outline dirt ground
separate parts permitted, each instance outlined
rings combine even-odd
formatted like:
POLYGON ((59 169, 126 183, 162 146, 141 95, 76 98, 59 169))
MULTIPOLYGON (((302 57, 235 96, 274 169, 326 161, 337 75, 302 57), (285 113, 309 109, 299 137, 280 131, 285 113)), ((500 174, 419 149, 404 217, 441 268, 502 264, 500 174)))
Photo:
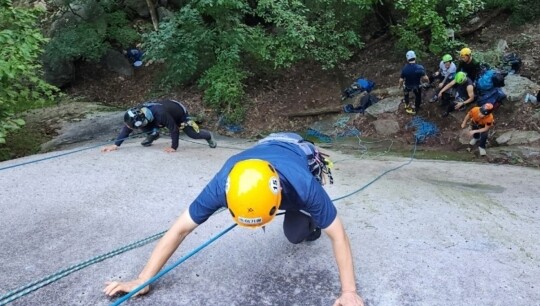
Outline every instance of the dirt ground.
MULTIPOLYGON (((294 118, 286 117, 288 113, 341 105, 340 94, 342 89, 348 86, 356 76, 362 75, 375 81, 378 89, 397 85, 401 68, 405 63, 405 55, 394 52, 394 41, 387 39, 373 45, 369 41, 365 43, 371 46, 359 52, 348 64, 330 71, 321 70, 314 65, 304 64, 294 67, 289 71, 270 76, 249 80, 246 90, 250 104, 248 114, 240 132, 236 136, 253 137, 271 130, 283 130, 304 131, 311 124, 324 118, 324 115, 294 118)), ((65 90, 69 95, 78 97, 83 100, 124 107, 155 97, 171 97, 184 101, 187 105, 191 113, 204 114, 208 127, 226 135, 233 135, 231 131, 217 124, 219 118, 213 111, 204 106, 200 92, 195 86, 167 93, 160 92, 154 84, 161 69, 158 65, 153 65, 137 70, 132 78, 119 77, 103 70, 98 66, 88 64, 80 66, 77 79, 73 85, 65 90)), ((508 45, 507 51, 519 54, 523 61, 521 74, 540 84, 540 23, 516 26, 510 24, 506 15, 495 18, 482 29, 463 39, 474 50, 486 51, 494 50, 499 40, 504 39, 508 45)), ((459 114, 445 118, 441 117, 442 108, 426 102, 431 95, 429 90, 425 95, 422 117, 440 127, 440 136, 426 140, 422 145, 424 150, 454 151, 463 149, 463 145, 459 144, 457 135, 461 119, 464 115, 459 114)), ((530 116, 539 110, 532 109, 530 104, 518 103, 504 105, 496 112, 496 126, 500 131, 512 128, 519 130, 539 130, 538 125, 530 116)), ((366 116, 358 116, 354 123, 362 132, 362 136, 378 140, 378 136, 370 123, 373 119, 366 116)), ((419 62, 433 72, 439 64, 439 56, 431 56, 426 58, 419 57, 419 62)), ((396 137, 397 142, 407 146, 413 142, 412 131, 402 130, 396 137)), ((401 111, 394 115, 402 127, 411 120, 411 116, 401 111)))

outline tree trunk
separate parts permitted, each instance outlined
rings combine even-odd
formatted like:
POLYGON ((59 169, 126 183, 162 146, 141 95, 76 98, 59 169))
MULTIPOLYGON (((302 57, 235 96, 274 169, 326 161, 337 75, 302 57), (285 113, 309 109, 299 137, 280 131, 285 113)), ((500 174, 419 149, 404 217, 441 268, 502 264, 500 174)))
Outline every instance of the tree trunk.
POLYGON ((146 0, 149 10, 151 17, 151 18, 155 31, 158 31, 158 18, 157 18, 155 6, 152 0, 146 0))
POLYGON ((339 105, 340 106, 335 106, 317 109, 310 109, 310 110, 293 113, 290 113, 285 116, 289 117, 303 117, 320 115, 327 114, 339 113, 343 111, 343 106, 339 105))
POLYGON ((498 8, 489 15, 485 17, 483 21, 479 22, 476 26, 469 28, 468 28, 457 33, 456 32, 456 37, 463 37, 471 34, 477 31, 485 26, 489 22, 500 14, 506 9, 503 8, 498 8))

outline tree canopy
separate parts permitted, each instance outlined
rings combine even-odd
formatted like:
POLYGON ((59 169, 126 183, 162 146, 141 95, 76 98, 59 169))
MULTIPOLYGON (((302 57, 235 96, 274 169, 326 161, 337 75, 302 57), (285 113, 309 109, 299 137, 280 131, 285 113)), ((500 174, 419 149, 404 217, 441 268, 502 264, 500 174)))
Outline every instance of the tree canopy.
POLYGON ((146 58, 162 62, 166 70, 161 81, 165 89, 186 84, 197 84, 204 93, 205 102, 232 123, 240 122, 244 117, 248 103, 245 93, 246 80, 260 74, 285 69, 302 62, 318 63, 323 69, 331 69, 348 60, 365 45, 367 37, 380 30, 397 40, 396 51, 414 50, 420 53, 442 54, 455 50, 462 44, 458 41, 448 39, 448 32, 459 32, 469 18, 483 8, 504 7, 514 12, 513 20, 521 22, 530 20, 540 15, 540 11, 532 0, 515 1, 505 0, 239 0, 181 0, 181 6, 169 16, 161 20, 157 32, 147 19, 148 27, 133 27, 133 14, 126 10, 126 1, 114 0, 66 0, 49 2, 49 16, 54 15, 57 21, 64 17, 64 23, 49 32, 49 39, 44 38, 38 24, 40 12, 33 8, 13 4, 13 0, 4 0, 0 5, 0 125, 0 143, 5 142, 6 133, 22 125, 23 121, 16 118, 15 113, 52 100, 57 89, 42 81, 40 59, 43 50, 43 58, 50 61, 98 61, 108 48, 123 48, 142 41, 146 58))

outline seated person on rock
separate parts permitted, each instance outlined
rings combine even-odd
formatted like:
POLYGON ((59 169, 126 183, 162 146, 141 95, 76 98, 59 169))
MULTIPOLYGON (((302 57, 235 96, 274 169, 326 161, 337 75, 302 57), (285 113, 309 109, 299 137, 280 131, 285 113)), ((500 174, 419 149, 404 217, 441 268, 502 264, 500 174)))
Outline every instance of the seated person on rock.
POLYGON ((475 97, 473 81, 467 77, 467 75, 463 72, 459 72, 455 74, 454 80, 451 81, 441 89, 438 95, 439 99, 441 99, 444 92, 455 86, 456 88, 456 96, 454 101, 447 106, 447 110, 441 115, 444 117, 448 116, 451 111, 458 110, 464 110, 467 105, 473 103, 475 99, 475 97))
POLYGON ((438 99, 438 93, 445 85, 451 81, 456 72, 456 66, 453 62, 453 57, 449 54, 445 54, 442 58, 441 62, 439 63, 439 67, 438 71, 433 74, 430 78, 430 84, 437 80, 439 81, 436 91, 433 97, 429 102, 436 102, 438 99))
POLYGON ((474 58, 473 57, 472 52, 470 48, 463 48, 460 52, 460 60, 457 65, 456 72, 462 72, 466 73, 469 78, 474 82, 475 82, 477 78, 480 74, 482 70, 482 65, 487 66, 481 63, 474 58))

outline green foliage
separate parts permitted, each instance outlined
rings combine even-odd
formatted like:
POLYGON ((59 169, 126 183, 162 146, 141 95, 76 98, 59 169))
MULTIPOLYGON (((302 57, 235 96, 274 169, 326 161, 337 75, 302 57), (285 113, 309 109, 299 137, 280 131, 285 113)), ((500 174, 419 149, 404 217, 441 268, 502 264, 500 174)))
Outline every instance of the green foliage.
POLYGON ((515 24, 523 24, 527 22, 537 20, 540 15, 540 6, 537 0, 522 0, 520 1, 511 1, 514 3, 513 12, 511 19, 515 24))
POLYGON ((244 81, 247 76, 245 72, 238 68, 238 63, 227 61, 229 55, 224 52, 219 58, 217 63, 205 72, 203 76, 199 81, 199 85, 206 89, 204 99, 213 109, 220 110, 225 114, 228 122, 233 123, 238 123, 243 120, 246 112, 246 107, 244 103, 244 81))
POLYGON ((51 102, 57 89, 43 81, 40 77, 40 68, 38 58, 42 50, 42 45, 47 41, 41 34, 37 25, 37 19, 39 14, 38 10, 14 6, 11 0, 5 0, 0 6, 0 60, 0 144, 5 143, 7 134, 25 125, 23 120, 17 118, 16 113, 51 102))
POLYGON ((40 145, 51 139, 46 135, 42 134, 38 129, 29 127, 29 125, 25 125, 18 129, 9 133, 6 139, 6 143, 0 146, 0 161, 3 161, 21 157, 33 154, 37 154, 40 150, 40 145))
POLYGON ((423 1, 413 0, 398 0, 394 2, 395 8, 401 11, 405 16, 404 20, 393 28, 394 33, 399 37, 398 47, 403 50, 408 49, 413 49, 419 51, 429 51, 433 53, 439 54, 446 50, 451 50, 456 47, 456 42, 450 39, 447 31, 452 30, 456 32, 461 28, 457 24, 484 7, 484 1, 480 0, 427 0, 423 1))
POLYGON ((166 68, 164 80, 165 85, 169 85, 173 83, 185 83, 192 80, 213 64, 215 59, 213 55, 217 33, 211 28, 206 27, 199 11, 189 6, 186 6, 172 18, 165 22, 160 23, 159 31, 150 33, 143 35, 144 42, 143 47, 145 49, 147 58, 158 61, 162 60, 166 62, 166 68))
POLYGON ((498 50, 489 50, 485 51, 475 51, 474 56, 476 59, 482 63, 488 64, 491 67, 501 67, 503 63, 502 64, 502 59, 504 55, 502 51, 498 50))
POLYGON ((259 67, 287 68, 303 60, 313 60, 318 62, 325 68, 332 68, 338 63, 351 57, 355 49, 362 46, 358 30, 361 26, 362 16, 368 13, 361 8, 360 3, 368 8, 372 1, 346 1, 328 0, 308 1, 262 0, 254 2, 235 0, 202 0, 189 2, 172 18, 160 24, 159 31, 150 33, 144 36, 144 47, 147 58, 165 62, 167 69, 164 80, 164 86, 196 81, 205 93, 204 100, 217 111, 224 114, 227 120, 234 122, 241 120, 245 111, 244 83, 248 76, 264 69, 259 67), (252 20, 249 24, 246 19, 252 20))
POLYGON ((130 26, 126 15, 113 0, 97 2, 93 0, 91 1, 68 1, 62 9, 66 12, 57 21, 57 26, 50 41, 47 45, 44 52, 47 60, 55 63, 80 59, 91 61, 97 61, 103 56, 107 49, 114 45, 125 48, 135 43, 141 36, 130 26))
POLYGON ((107 30, 105 40, 115 42, 123 48, 127 48, 132 44, 140 39, 140 35, 132 28, 130 26, 125 12, 121 11, 113 11, 113 12, 105 14, 105 18, 107 26, 107 30))

